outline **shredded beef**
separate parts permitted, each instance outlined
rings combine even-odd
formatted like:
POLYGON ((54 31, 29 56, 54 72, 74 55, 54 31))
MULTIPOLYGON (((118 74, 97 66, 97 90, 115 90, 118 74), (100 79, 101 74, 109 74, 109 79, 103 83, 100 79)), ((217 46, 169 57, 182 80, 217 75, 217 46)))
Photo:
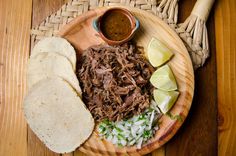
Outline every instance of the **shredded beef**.
POLYGON ((133 116, 134 115, 139 114, 146 109, 149 105, 151 92, 153 88, 149 82, 150 77, 154 70, 154 69, 145 58, 143 55, 143 49, 137 48, 131 44, 126 44, 119 46, 113 46, 103 45, 95 46, 91 47, 84 51, 81 59, 79 62, 77 74, 81 85, 83 94, 82 93, 83 100, 95 119, 95 120, 100 121, 103 119, 107 118, 112 121, 116 121, 133 116))

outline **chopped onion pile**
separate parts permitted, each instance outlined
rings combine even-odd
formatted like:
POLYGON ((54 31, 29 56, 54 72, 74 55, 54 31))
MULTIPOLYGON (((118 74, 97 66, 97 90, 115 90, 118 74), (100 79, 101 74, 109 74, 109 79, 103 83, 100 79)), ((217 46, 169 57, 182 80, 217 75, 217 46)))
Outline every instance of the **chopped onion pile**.
POLYGON ((127 120, 122 120, 117 122, 113 122, 106 120, 105 120, 100 123, 98 128, 99 136, 106 139, 114 144, 118 146, 131 146, 136 145, 138 149, 140 149, 142 144, 146 142, 148 139, 152 138, 155 133, 155 131, 159 129, 157 122, 157 121, 161 115, 156 103, 152 100, 150 107, 144 111, 144 113, 135 116, 127 120))

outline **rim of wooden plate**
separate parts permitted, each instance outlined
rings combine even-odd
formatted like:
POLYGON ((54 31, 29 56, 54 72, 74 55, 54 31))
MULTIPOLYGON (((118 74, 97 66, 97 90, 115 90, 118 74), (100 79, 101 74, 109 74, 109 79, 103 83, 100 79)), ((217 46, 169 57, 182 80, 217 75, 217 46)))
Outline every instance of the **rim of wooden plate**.
MULTIPOLYGON (((173 120, 165 115, 161 117, 160 122, 160 129, 156 132, 155 136, 143 145, 141 149, 137 149, 136 146, 127 147, 119 148, 105 140, 101 140, 98 136, 96 129, 96 127, 93 133, 90 137, 79 149, 79 150, 90 155, 111 155, 118 154, 135 155, 133 154, 141 155, 149 153, 156 149, 160 147, 168 141, 174 136, 185 120, 187 116, 191 106, 193 97, 194 89, 194 75, 192 63, 190 57, 186 48, 182 40, 178 36, 166 23, 156 16, 143 10, 129 7, 119 6, 127 9, 139 19, 142 28, 142 22, 153 22, 154 27, 158 25, 158 27, 163 29, 163 33, 168 35, 163 37, 161 33, 157 38, 165 42, 168 46, 174 42, 177 42, 169 47, 175 54, 174 58, 168 63, 176 76, 177 84, 183 83, 185 85, 179 87, 180 95, 178 99, 173 107, 170 112, 174 114, 178 111, 181 116, 183 121, 173 120), (178 62, 172 60, 179 58, 178 62), (141 16, 146 20, 140 20, 141 16), (166 42, 167 39, 173 42, 166 42), (169 123, 168 125, 164 125, 165 123, 169 123), (184 61, 180 59, 181 57, 184 61), (179 73, 182 71, 184 73, 179 73)), ((102 7, 87 12, 77 17, 70 22, 66 25, 59 31, 58 35, 65 38, 70 41, 77 51, 79 53, 87 47, 88 45, 80 47, 75 44, 79 42, 76 37, 76 31, 83 29, 90 29, 91 37, 95 37, 98 42, 92 41, 96 44, 104 43, 105 42, 98 38, 97 39, 98 35, 95 30, 91 30, 92 26, 88 25, 86 26, 85 21, 90 24, 91 20, 102 14, 106 10, 112 7, 102 7), (79 25, 79 29, 75 27, 79 25)), ((135 38, 139 38, 140 40, 139 35, 135 38)), ((140 30, 141 32, 146 30, 140 30)))

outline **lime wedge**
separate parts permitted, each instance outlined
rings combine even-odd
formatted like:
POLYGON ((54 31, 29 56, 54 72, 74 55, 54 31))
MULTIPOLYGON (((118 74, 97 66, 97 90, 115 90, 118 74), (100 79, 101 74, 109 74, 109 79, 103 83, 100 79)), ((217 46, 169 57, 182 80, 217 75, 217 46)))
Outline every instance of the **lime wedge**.
POLYGON ((176 101, 179 95, 179 92, 177 91, 164 91, 157 89, 155 89, 153 93, 154 99, 158 106, 162 112, 162 113, 166 114, 172 107, 176 101))
POLYGON ((148 58, 152 66, 157 67, 163 64, 169 60, 173 54, 163 43, 158 40, 154 38, 153 37, 149 43, 147 50, 147 52, 148 58))
POLYGON ((152 75, 150 79, 151 84, 157 88, 165 91, 172 91, 177 89, 177 86, 175 78, 169 66, 167 65, 165 65, 161 67, 155 71, 152 75))

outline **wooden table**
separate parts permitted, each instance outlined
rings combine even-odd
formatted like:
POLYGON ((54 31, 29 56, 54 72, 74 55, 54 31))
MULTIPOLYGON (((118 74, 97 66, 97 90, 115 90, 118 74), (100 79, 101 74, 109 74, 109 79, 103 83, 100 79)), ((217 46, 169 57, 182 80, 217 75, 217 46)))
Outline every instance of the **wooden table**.
MULTIPOLYGON (((218 154, 224 156, 224 155, 231 156, 236 155, 236 115, 236 39, 236 0, 218 0, 215 4, 209 18, 207 25, 210 43, 211 56, 203 68, 201 68, 195 72, 196 82, 195 96, 190 113, 185 123, 174 137, 162 148, 148 155, 157 156, 184 156, 197 155, 210 156, 218 154)), ((26 91, 26 67, 29 54, 30 42, 30 28, 38 24, 47 16, 57 10, 60 6, 66 2, 62 0, 0 0, 0 156, 23 156, 27 155, 32 156, 52 156, 57 155, 49 150, 41 143, 27 126, 22 110, 22 101, 26 91)), ((179 18, 182 22, 189 14, 194 4, 195 0, 180 0, 179 18)), ((78 156, 85 155, 77 151, 70 155, 78 156)))

